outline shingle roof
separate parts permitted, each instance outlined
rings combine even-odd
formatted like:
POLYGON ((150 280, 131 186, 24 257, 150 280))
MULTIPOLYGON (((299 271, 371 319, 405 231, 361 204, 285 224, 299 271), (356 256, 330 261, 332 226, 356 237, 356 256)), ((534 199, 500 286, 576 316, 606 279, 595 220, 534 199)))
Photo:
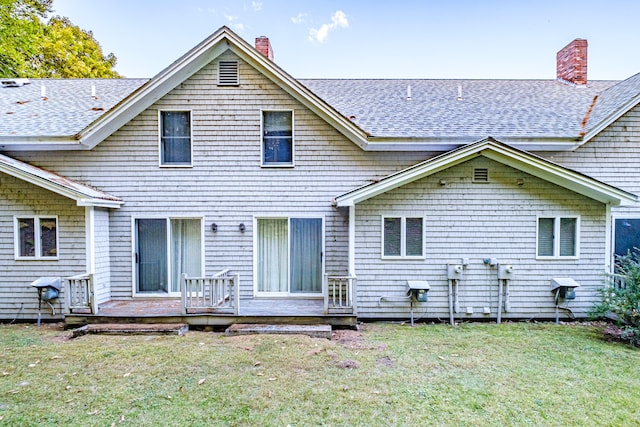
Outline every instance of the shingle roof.
POLYGON ((79 205, 89 205, 111 207, 118 207, 124 202, 119 198, 89 186, 54 173, 0 154, 0 171, 39 186, 50 190, 77 201, 79 205))
POLYGON ((18 87, 0 87, 0 136, 51 137, 73 136, 84 128, 146 82, 149 79, 31 79, 29 84, 18 87), (95 86, 95 99, 92 95, 92 86, 95 86), (45 100, 41 97, 44 86, 45 100))
POLYGON ((585 87, 576 87, 554 80, 386 80, 358 79, 340 80, 304 79, 300 81, 317 95, 374 137, 411 138, 438 138, 456 137, 477 140, 490 135, 499 139, 520 138, 578 138, 583 129, 581 124, 591 105, 595 95, 613 86, 616 81, 592 81, 585 87), (408 89, 412 97, 408 101, 408 89))

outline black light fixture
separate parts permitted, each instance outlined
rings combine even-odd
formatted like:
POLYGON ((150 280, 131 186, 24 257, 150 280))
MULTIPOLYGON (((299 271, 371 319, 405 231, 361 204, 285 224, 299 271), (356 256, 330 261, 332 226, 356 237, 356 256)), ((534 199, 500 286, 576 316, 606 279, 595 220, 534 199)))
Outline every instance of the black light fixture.
POLYGON ((242 233, 244 233, 246 229, 246 227, 244 223, 240 223, 239 226, 239 231, 242 233))
POLYGON ((211 226, 211 231, 214 233, 216 233, 218 229, 218 227, 216 223, 212 223, 211 226))

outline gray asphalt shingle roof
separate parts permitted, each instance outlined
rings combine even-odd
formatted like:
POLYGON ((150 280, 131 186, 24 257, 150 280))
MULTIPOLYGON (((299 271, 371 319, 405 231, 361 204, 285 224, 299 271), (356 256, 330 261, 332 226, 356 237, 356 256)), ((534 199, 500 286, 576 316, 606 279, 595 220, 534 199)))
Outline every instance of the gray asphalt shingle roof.
MULTIPOLYGON (((615 112, 640 93, 640 74, 623 81, 592 81, 585 87, 576 87, 554 80, 453 80, 417 79, 301 79, 300 82, 343 115, 349 118, 371 136, 384 138, 429 139, 443 138, 477 140, 490 136, 504 140, 515 138, 578 138, 599 122, 615 112), (411 100, 406 99, 410 86, 411 100), (585 115, 590 119, 585 124, 585 115)), ((32 79, 30 84, 20 87, 0 87, 0 136, 47 137, 70 137, 78 133, 145 83, 148 79, 32 79), (41 99, 41 86, 46 88, 46 100, 41 99), (96 99, 90 96, 95 85, 96 99)))
POLYGON ((615 81, 592 81, 585 87, 576 87, 554 80, 377 80, 367 79, 341 80, 303 79, 303 84, 371 135, 378 137, 432 138, 447 137, 461 137, 475 140, 490 136, 504 138, 577 137, 582 130, 581 123, 590 106, 595 95, 614 85, 615 81), (406 99, 410 85, 411 100, 406 99))
POLYGON ((0 87, 0 136, 54 137, 73 136, 79 132, 147 81, 149 79, 30 79, 30 84, 18 87, 0 87), (41 97, 43 85, 45 89, 45 100, 41 97), (94 86, 96 97, 92 98, 92 86, 94 86))

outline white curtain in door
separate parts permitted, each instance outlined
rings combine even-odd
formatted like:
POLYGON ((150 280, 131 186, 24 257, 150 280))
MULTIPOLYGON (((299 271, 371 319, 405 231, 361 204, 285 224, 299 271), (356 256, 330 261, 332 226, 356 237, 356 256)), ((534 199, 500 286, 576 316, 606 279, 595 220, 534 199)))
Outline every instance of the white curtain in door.
POLYGON ((288 292, 288 223, 287 219, 259 219, 257 223, 258 228, 257 247, 257 258, 258 266, 257 271, 258 291, 263 292, 288 292))
POLYGON ((319 293, 322 289, 322 220, 315 218, 291 218, 290 223, 291 273, 291 293, 319 293))
POLYGON ((201 221, 198 219, 171 219, 171 269, 172 273, 171 288, 171 292, 180 292, 180 278, 183 273, 193 277, 198 277, 202 274, 201 267, 201 221))

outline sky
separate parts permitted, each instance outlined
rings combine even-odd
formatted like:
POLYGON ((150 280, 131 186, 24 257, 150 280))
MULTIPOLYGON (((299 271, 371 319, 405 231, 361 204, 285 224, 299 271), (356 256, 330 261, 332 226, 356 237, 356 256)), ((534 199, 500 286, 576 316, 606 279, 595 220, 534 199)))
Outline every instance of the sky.
POLYGON ((53 15, 65 16, 82 29, 91 31, 105 53, 114 53, 118 59, 116 70, 126 77, 152 77, 225 24, 251 44, 260 36, 269 37, 277 64, 295 78, 415 78, 488 79, 555 79, 555 56, 557 51, 576 38, 588 39, 588 79, 593 80, 621 80, 640 72, 640 1, 636 0, 505 0, 405 0, 80 0, 53 0, 53 15))

